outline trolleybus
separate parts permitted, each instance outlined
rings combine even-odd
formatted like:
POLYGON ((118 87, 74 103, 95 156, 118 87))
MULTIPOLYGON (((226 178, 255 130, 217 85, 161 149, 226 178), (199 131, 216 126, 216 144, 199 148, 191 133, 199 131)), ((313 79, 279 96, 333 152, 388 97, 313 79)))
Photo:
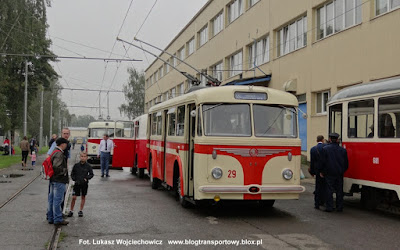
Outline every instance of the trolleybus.
POLYGON ((400 78, 393 78, 385 80, 362 84, 346 88, 331 97, 327 104, 329 112, 329 132, 338 132, 341 136, 342 146, 347 149, 349 161, 349 168, 345 174, 344 183, 344 192, 350 195, 356 192, 361 192, 361 202, 368 208, 375 208, 381 201, 394 202, 399 201, 400 193, 400 165, 397 160, 396 156, 400 151, 400 78))
POLYGON ((300 183, 301 143, 298 134, 297 108, 298 102, 294 95, 281 91, 263 87, 241 86, 224 86, 197 90, 153 106, 149 111, 149 148, 148 169, 152 188, 157 189, 160 185, 175 191, 182 206, 186 207, 191 203, 203 201, 236 200, 254 200, 265 206, 272 206, 277 199, 297 199, 305 189, 300 183))
POLYGON ((134 160, 131 171, 133 175, 138 175, 139 178, 143 178, 147 164, 148 154, 148 150, 147 143, 148 145, 147 132, 147 124, 148 116, 149 115, 145 114, 138 117, 133 120, 134 126, 134 149, 133 153, 134 157, 134 160))

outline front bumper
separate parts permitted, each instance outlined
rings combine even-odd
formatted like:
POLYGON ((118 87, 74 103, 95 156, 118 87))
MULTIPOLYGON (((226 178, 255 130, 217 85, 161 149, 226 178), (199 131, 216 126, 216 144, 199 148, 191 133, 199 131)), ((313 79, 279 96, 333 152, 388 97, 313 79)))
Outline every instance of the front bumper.
POLYGON ((267 186, 258 185, 236 186, 210 186, 200 186, 199 191, 203 193, 212 194, 224 193, 229 194, 255 194, 253 195, 260 194, 284 194, 288 193, 295 194, 299 194, 305 191, 305 187, 298 185, 293 185, 287 186, 283 185, 267 186))

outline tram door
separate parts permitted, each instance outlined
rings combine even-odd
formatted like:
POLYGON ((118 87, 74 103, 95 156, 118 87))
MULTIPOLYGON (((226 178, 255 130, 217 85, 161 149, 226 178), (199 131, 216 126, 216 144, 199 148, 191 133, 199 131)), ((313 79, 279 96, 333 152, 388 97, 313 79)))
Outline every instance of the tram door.
POLYGON ((163 181, 167 182, 167 166, 166 168, 167 162, 167 139, 166 141, 167 135, 167 126, 168 110, 165 110, 163 113, 163 120, 162 118, 163 124, 163 145, 163 152, 162 171, 163 181))
POLYGON ((196 108, 195 104, 189 104, 188 107, 189 118, 188 143, 189 147, 188 154, 188 179, 187 186, 188 184, 187 191, 188 189, 187 195, 191 197, 195 196, 194 195, 194 142, 196 131, 195 132, 196 116, 196 108))

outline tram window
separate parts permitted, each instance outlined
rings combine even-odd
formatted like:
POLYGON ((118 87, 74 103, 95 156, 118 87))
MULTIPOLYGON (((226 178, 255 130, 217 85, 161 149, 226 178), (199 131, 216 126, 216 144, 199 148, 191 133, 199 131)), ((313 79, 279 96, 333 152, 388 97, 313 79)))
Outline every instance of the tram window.
POLYGON ((340 135, 342 135, 342 104, 337 104, 335 105, 330 107, 329 110, 329 133, 337 133, 340 135))
POLYGON ((168 134, 170 136, 175 136, 175 132, 176 118, 176 113, 172 113, 168 114, 169 119, 169 123, 168 134))
POLYGON ((244 136, 251 136, 250 106, 247 104, 225 104, 221 103, 219 104, 211 104, 203 105, 203 114, 204 134, 207 136, 231 136, 235 137, 244 136))
POLYGON ((152 123, 151 129, 151 133, 152 135, 156 135, 157 121, 156 113, 154 113, 153 115, 152 113, 151 121, 152 121, 151 125, 152 123))
POLYGON ((185 115, 185 106, 181 106, 177 108, 177 117, 176 134, 178 136, 183 136, 184 134, 185 115))
POLYGON ((400 96, 390 97, 380 98, 378 102, 379 115, 378 118, 378 136, 382 138, 400 138, 400 133, 398 133, 400 126, 400 96))
POLYGON ((372 98, 371 100, 367 100, 351 102, 348 105, 348 117, 349 115, 348 124, 348 138, 364 138, 373 137, 373 131, 374 119, 374 101, 372 98))
POLYGON ((197 134, 198 136, 202 136, 202 127, 201 118, 200 105, 198 108, 197 122, 198 120, 197 125, 197 134))

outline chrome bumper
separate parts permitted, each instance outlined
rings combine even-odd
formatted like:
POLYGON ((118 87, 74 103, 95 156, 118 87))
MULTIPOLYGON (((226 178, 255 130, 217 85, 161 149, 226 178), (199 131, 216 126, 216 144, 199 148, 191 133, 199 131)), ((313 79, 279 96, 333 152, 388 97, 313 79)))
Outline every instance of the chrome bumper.
POLYGON ((232 193, 255 194, 259 194, 284 193, 301 193, 305 191, 305 187, 299 185, 283 186, 268 186, 252 185, 249 185, 245 186, 201 186, 199 187, 199 191, 203 193, 232 193))

